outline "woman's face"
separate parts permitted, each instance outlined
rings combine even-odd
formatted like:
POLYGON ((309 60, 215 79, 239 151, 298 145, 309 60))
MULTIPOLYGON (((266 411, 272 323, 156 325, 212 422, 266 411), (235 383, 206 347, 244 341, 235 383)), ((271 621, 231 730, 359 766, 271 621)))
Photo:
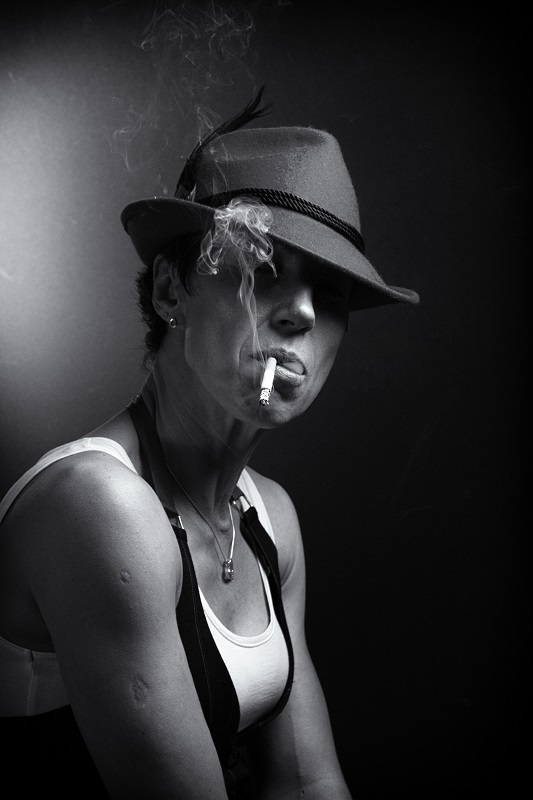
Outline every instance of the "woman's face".
POLYGON ((217 275, 194 275, 192 293, 183 297, 184 358, 199 389, 237 419, 265 428, 275 427, 301 414, 317 396, 329 373, 346 330, 352 279, 335 269, 326 268, 287 246, 276 245, 274 250, 275 276, 270 266, 261 264, 255 269, 254 292, 257 315, 256 337, 248 314, 238 297, 241 273, 230 252, 217 275), (268 406, 259 404, 260 385, 266 359, 271 355, 277 359, 273 391, 268 406))

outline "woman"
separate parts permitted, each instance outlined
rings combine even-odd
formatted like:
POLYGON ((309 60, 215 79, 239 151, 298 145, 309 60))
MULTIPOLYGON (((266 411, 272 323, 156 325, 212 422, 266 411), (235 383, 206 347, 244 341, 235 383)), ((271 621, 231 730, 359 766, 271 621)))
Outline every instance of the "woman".
MULTIPOLYGON (((246 466, 261 434, 302 414, 322 388, 344 335, 350 310, 388 302, 418 302, 416 292, 388 286, 365 258, 354 191, 336 140, 326 132, 303 128, 242 128, 261 113, 258 96, 243 112, 198 145, 181 175, 175 197, 139 201, 126 207, 121 220, 146 268, 138 280, 152 368, 138 398, 126 409, 87 436, 48 453, 11 489, 0 507, 1 592, 0 647, 3 728, 8 734, 9 753, 29 752, 35 788, 48 783, 58 797, 76 794, 117 798, 299 797, 343 800, 350 797, 336 757, 325 701, 306 646, 304 631, 305 566, 297 514, 281 486, 246 466), (260 394, 267 361, 275 377, 260 394)), ((29 775, 18 788, 33 786, 29 775)))

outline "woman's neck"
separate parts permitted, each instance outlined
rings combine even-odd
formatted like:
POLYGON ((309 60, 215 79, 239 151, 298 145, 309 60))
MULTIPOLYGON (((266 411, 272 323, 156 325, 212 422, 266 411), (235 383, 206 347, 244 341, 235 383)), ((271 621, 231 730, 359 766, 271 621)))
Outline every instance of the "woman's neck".
POLYGON ((231 417, 205 393, 192 374, 185 374, 188 367, 174 364, 172 370, 166 368, 165 362, 156 360, 152 372, 142 388, 141 395, 151 412, 168 466, 182 492, 207 520, 222 530, 228 526, 228 504, 239 478, 262 434, 262 430, 248 425, 231 417))

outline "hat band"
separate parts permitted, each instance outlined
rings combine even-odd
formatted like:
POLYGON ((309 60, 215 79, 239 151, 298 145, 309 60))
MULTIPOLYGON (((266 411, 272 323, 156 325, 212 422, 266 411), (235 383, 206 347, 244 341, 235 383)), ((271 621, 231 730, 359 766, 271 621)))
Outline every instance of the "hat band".
POLYGON ((212 207, 216 207, 227 204, 234 197, 246 195, 256 197, 268 205, 280 207, 306 215, 328 226, 345 237, 364 255, 365 247, 363 238, 356 228, 325 209, 293 194, 285 191, 260 188, 245 188, 218 193, 201 199, 195 198, 195 202, 212 207))

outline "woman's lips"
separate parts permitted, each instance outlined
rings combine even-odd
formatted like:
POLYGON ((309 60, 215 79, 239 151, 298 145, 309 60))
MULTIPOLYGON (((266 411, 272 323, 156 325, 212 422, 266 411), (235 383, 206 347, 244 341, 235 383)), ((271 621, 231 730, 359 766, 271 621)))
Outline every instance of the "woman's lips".
POLYGON ((296 352, 282 348, 267 348, 261 353, 266 365, 266 361, 269 357, 273 357, 276 361, 278 366, 282 367, 288 371, 300 375, 304 375, 306 371, 304 363, 296 352))
MULTIPOLYGON (((296 353, 280 348, 271 348, 263 350, 262 355, 265 360, 271 357, 277 360, 274 375, 274 387, 283 390, 283 387, 288 388, 296 388, 300 386, 305 382, 306 376, 306 370, 304 364, 300 359, 296 353)), ((259 360, 258 356, 253 357, 259 360)))
POLYGON ((277 365, 284 369, 297 374, 302 375, 304 371, 303 365, 299 362, 295 361, 282 361, 277 365))
POLYGON ((284 364, 277 364, 275 371, 274 386, 276 386, 279 382, 291 385, 292 386, 299 386, 304 382, 305 378, 303 372, 303 368, 301 364, 294 364, 294 362, 288 362, 284 364), (292 367, 297 367, 302 371, 298 372, 292 367))

